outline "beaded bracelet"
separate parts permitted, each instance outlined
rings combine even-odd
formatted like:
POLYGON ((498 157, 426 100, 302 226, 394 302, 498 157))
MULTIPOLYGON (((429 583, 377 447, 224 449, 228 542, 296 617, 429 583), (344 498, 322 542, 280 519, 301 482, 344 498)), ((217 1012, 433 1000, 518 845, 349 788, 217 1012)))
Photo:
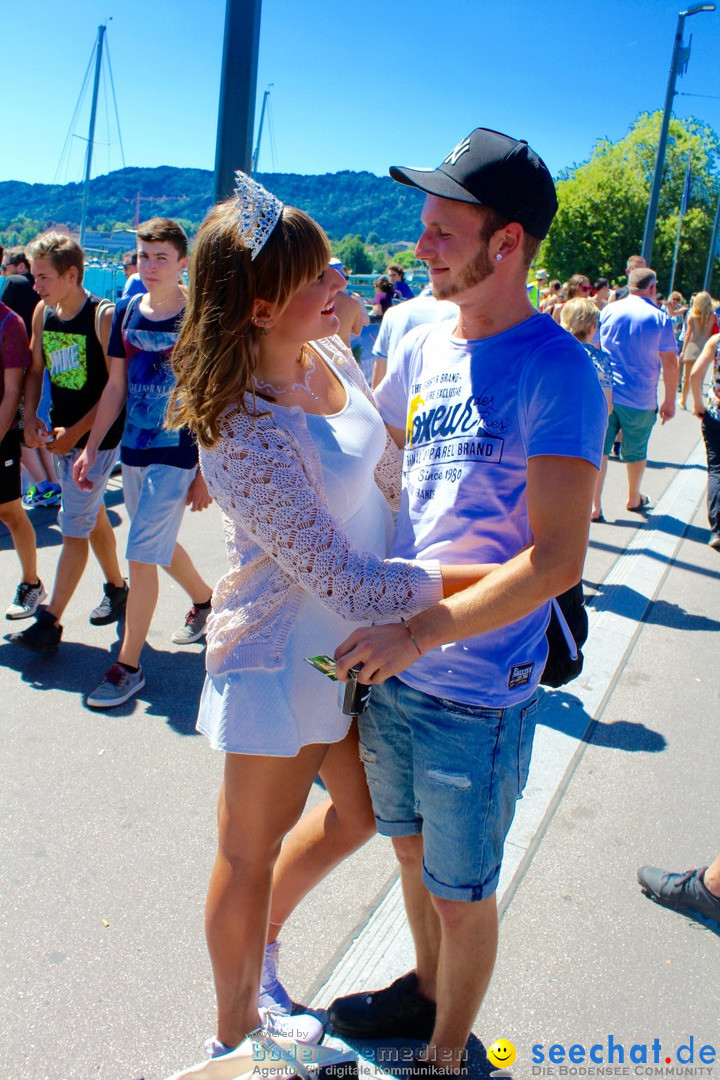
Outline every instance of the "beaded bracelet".
POLYGON ((410 627, 404 618, 401 617, 400 621, 405 628, 417 650, 419 655, 422 656, 422 652, 418 643, 410 627))

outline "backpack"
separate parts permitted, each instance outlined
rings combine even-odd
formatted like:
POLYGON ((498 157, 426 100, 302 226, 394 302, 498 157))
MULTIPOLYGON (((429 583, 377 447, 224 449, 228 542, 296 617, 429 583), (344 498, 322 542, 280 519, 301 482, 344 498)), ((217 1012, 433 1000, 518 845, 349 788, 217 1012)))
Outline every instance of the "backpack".
POLYGON ((552 600, 551 617, 546 633, 549 649, 547 660, 540 680, 541 684, 552 687, 559 687, 573 680, 582 672, 584 659, 581 648, 588 636, 588 618, 581 581, 552 600))

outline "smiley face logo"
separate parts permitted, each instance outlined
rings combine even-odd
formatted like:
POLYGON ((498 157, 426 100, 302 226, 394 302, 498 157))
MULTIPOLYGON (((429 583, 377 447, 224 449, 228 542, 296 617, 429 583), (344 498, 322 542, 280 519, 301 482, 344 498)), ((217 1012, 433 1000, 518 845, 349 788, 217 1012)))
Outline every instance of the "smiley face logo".
POLYGON ((500 1038, 491 1044, 487 1050, 487 1056, 490 1062, 498 1068, 506 1068, 513 1064, 516 1057, 516 1051, 514 1045, 506 1039, 500 1038))

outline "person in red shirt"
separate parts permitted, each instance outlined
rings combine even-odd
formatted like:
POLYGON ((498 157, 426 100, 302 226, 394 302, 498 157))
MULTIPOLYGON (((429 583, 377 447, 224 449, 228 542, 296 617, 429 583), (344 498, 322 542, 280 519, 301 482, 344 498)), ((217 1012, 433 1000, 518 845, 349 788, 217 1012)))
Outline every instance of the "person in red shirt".
POLYGON ((21 501, 21 480, 20 467, 21 433, 18 424, 18 409, 22 394, 23 380, 31 361, 28 339, 23 320, 5 304, 0 301, 0 520, 9 530, 21 564, 22 578, 12 603, 6 611, 6 619, 22 619, 31 617, 46 596, 46 592, 38 577, 35 533, 21 501))

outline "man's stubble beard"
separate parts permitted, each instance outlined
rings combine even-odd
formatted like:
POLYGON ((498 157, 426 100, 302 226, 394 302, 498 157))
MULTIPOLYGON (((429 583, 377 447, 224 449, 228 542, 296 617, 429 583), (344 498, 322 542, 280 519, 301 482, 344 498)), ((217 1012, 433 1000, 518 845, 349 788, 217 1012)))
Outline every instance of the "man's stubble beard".
POLYGON ((456 281, 445 284, 433 281, 432 288, 435 298, 441 300, 449 300, 473 288, 494 274, 496 267, 489 257, 487 247, 485 246, 480 248, 475 257, 464 266, 459 273, 456 281))

